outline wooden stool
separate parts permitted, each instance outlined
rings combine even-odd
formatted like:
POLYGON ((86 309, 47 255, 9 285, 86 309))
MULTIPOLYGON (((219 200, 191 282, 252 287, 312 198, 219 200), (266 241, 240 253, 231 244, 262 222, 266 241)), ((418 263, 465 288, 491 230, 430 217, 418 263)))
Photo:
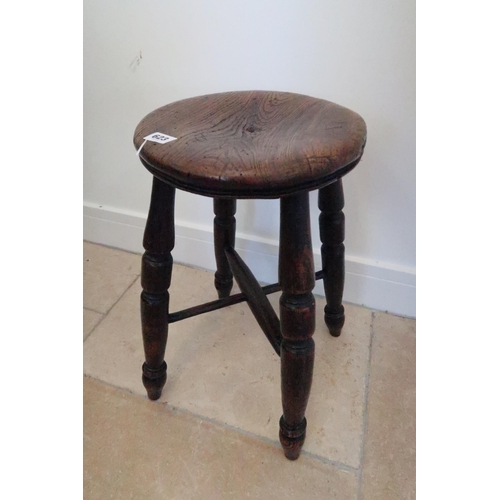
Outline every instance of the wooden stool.
POLYGON ((332 336, 339 336, 345 320, 342 299, 344 280, 344 203, 341 177, 354 168, 361 159, 366 139, 366 124, 358 114, 328 101, 291 93, 258 91, 243 91, 208 95, 179 101, 153 111, 140 122, 135 131, 134 142, 143 165, 154 175, 150 208, 144 236, 145 251, 142 262, 141 318, 146 362, 143 366, 143 382, 150 399, 158 400, 167 377, 164 359, 169 323, 241 302, 246 301, 273 348, 281 357, 281 383, 283 414, 280 420, 280 440, 288 459, 297 459, 305 439, 306 427, 305 412, 312 381, 314 355, 315 301, 312 291, 316 279, 323 279, 327 304, 324 318, 332 336), (174 238, 174 200, 176 188, 214 198, 214 228, 216 264, 215 283, 220 299, 175 313, 168 312, 174 238), (262 288, 235 250, 235 215, 237 198, 280 198, 279 283, 262 288), (319 188, 321 254, 323 269, 315 274, 311 242, 308 192, 319 188), (279 320, 265 295, 282 289, 279 320), (243 293, 230 296, 234 276, 243 293), (161 134, 176 137, 170 142, 164 142, 161 134), (156 138, 144 142, 144 138, 160 132, 156 138))

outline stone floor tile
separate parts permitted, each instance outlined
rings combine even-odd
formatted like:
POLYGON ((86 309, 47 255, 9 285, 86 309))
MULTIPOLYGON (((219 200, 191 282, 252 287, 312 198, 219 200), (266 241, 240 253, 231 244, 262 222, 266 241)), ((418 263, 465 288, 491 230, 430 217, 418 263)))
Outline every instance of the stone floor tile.
MULTIPOLYGON (((276 441, 278 437, 278 421, 282 413, 280 386, 280 362, 245 303, 171 324, 167 348, 168 380, 160 401, 276 441)), ((317 298, 316 357, 313 384, 307 412, 309 433, 303 450, 358 468, 362 441, 365 388, 369 354, 371 311, 360 307, 346 305, 347 318, 342 337, 332 338, 322 320, 324 299, 317 298)), ((86 374, 144 396, 140 370, 143 360, 139 307, 140 283, 136 282, 95 330, 84 344, 84 364, 86 374)), ((179 309, 217 298, 213 283, 213 274, 174 264, 171 292, 171 312, 179 309)), ((280 293, 269 296, 276 309, 280 293)))
POLYGON ((375 313, 373 326, 374 332, 372 351, 365 441, 361 491, 363 500, 410 500, 415 498, 415 472, 416 462, 415 439, 416 386, 415 373, 416 354, 415 321, 382 313, 375 313))
POLYGON ((140 274, 141 264, 141 259, 139 255, 94 244, 84 241, 83 254, 83 297, 84 295, 83 306, 99 313, 106 313, 140 274))
POLYGON ((356 498, 357 482, 355 473, 304 455, 294 462, 288 461, 278 446, 195 417, 185 412, 177 411, 122 390, 114 388, 96 380, 84 378, 84 499, 89 500, 125 499, 144 500, 190 500, 263 499, 352 500, 356 498))

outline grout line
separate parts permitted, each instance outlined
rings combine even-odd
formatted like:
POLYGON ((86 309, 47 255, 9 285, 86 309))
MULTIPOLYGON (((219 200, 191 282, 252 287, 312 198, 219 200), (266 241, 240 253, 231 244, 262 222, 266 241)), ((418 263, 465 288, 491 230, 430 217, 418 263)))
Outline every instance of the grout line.
MULTIPOLYGON (((83 341, 84 344, 87 340, 96 329, 103 321, 113 309, 116 305, 136 282, 140 277, 141 276, 136 276, 132 282, 131 283, 113 304, 108 310, 106 313, 98 313, 103 315, 100 319, 87 335, 83 341)), ((85 308, 83 309, 87 309, 91 310, 93 309, 85 308)), ((93 311, 96 312, 98 311, 93 311)))
POLYGON ((364 457, 364 452, 367 424, 367 419, 368 403, 370 383, 370 377, 372 352, 374 333, 374 318, 375 314, 372 310, 371 318, 370 331, 369 353, 367 365, 368 366, 365 378, 365 396, 364 400, 363 425, 362 440, 360 450, 358 477, 357 500, 360 500, 361 490, 363 477, 364 457))
MULTIPOLYGON (((209 417, 193 412, 189 410, 174 406, 168 403, 160 403, 166 408, 174 412, 179 413, 186 414, 220 427, 237 432, 244 435, 272 445, 282 451, 282 446, 278 440, 274 440, 231 425, 209 417)), ((335 466, 340 469, 348 471, 357 475, 357 470, 351 466, 335 461, 329 459, 304 450, 302 450, 301 454, 320 461, 326 464, 335 466)))
POLYGON ((128 250, 124 250, 123 248, 119 248, 115 246, 105 244, 101 243, 97 243, 89 240, 83 239, 83 242, 86 243, 94 245, 111 249, 134 255, 142 255, 143 252, 135 252, 128 250))
MULTIPOLYGON (((209 423, 218 427, 233 431, 245 436, 252 438, 270 445, 277 449, 282 450, 281 444, 278 440, 274 440, 231 425, 209 417, 199 414, 183 408, 177 407, 166 402, 150 402, 159 405, 165 409, 175 414, 182 414, 190 416, 209 423)), ((300 454, 327 464, 351 473, 358 476, 359 470, 341 462, 334 461, 308 451, 302 450, 300 454)), ((149 401, 146 395, 142 396, 127 388, 121 387, 116 385, 96 378, 85 373, 84 376, 90 379, 95 380, 103 384, 128 393, 132 395, 149 401)))
MULTIPOLYGON (((343 300, 343 305, 347 304, 351 306, 356 307, 362 308, 366 310, 370 310, 373 313, 381 313, 388 314, 388 315, 416 321, 416 317, 400 314, 394 313, 387 310, 382 309, 378 309, 361 304, 356 303, 343 300)), ((320 297, 324 299, 325 297, 321 295, 317 295, 320 297)))
MULTIPOLYGON (((317 460, 328 465, 335 466, 337 469, 342 470, 349 472, 353 474, 357 477, 359 473, 359 469, 353 467, 348 465, 341 462, 334 461, 329 459, 305 450, 301 450, 301 454, 317 460)), ((280 444, 280 450, 282 448, 280 444)))
POLYGON ((83 309, 86 310, 102 315, 106 314, 106 313, 84 306, 83 305, 83 309))

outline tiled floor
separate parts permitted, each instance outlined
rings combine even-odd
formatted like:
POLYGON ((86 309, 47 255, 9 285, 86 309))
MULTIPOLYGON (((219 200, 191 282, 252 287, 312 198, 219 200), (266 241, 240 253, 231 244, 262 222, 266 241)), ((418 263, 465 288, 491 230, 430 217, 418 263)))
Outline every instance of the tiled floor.
MULTIPOLYGON (((277 499, 415 499, 415 321, 346 304, 346 322, 341 338, 330 337, 321 317, 325 299, 317 297, 316 355, 313 385, 307 410, 308 434, 301 457, 295 463, 284 459, 278 439, 278 421, 281 414, 279 361, 245 303, 170 325, 167 349, 168 380, 160 400, 154 403, 146 399, 140 376, 143 359, 139 312, 140 256, 96 245, 84 243, 84 499, 277 499)), ((174 264, 170 307, 173 311, 217 298, 211 273, 174 264)), ((279 293, 270 296, 271 303, 277 308, 279 293)))

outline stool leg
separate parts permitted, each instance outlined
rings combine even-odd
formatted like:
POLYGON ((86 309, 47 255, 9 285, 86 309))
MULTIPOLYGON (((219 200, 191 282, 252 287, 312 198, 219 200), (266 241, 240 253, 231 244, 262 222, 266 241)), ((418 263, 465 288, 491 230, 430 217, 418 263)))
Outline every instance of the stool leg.
POLYGON ((335 182, 319 190, 318 203, 321 213, 319 218, 322 262, 324 274, 324 286, 327 303, 324 310, 325 322, 332 336, 339 337, 345 320, 344 309, 342 302, 345 270, 344 257, 344 235, 345 219, 342 210, 344 206, 344 200, 342 180, 340 179, 335 182))
POLYGON ((141 315, 143 340, 146 360, 142 368, 143 375, 142 380, 150 399, 155 400, 159 398, 167 378, 166 372, 167 366, 164 359, 168 333, 168 315, 169 295, 168 290, 171 281, 172 265, 171 251, 174 246, 175 235, 174 222, 174 211, 175 189, 154 177, 149 214, 144 235, 143 245, 146 251, 143 256, 142 261, 141 283, 143 288, 141 296, 141 315))
POLYGON ((215 253, 217 268, 214 281, 219 298, 229 297, 233 284, 233 275, 223 249, 228 246, 234 249, 235 241, 236 220, 234 216, 236 212, 236 200, 232 199, 214 198, 214 211, 215 215, 214 222, 214 231, 215 253))
POLYGON ((315 299, 311 292, 315 286, 314 265, 310 229, 308 192, 281 198, 280 246, 279 255, 279 282, 283 291, 280 301, 281 330, 283 338, 281 346, 281 374, 283 415, 280 420, 280 440, 287 458, 293 460, 298 458, 305 439, 306 425, 305 413, 312 381, 314 357, 314 342, 312 338, 315 327, 315 299))

